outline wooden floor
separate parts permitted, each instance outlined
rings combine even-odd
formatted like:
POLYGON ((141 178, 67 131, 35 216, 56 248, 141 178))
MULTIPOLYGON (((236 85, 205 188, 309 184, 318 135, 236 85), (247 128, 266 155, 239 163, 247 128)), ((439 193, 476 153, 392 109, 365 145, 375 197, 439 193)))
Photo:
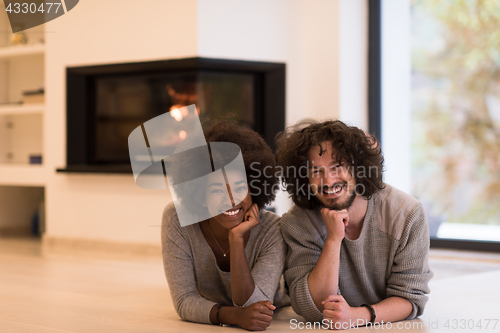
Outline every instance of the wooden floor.
MULTIPOLYGON (((0 332, 41 332, 118 332, 222 332, 243 332, 237 328, 187 323, 180 320, 173 309, 164 273, 160 254, 147 256, 122 255, 99 252, 55 252, 44 250, 38 240, 0 239, 0 332)), ((454 332, 455 330, 445 327, 446 320, 461 319, 467 320, 500 319, 500 255, 482 255, 452 251, 432 251, 430 263, 437 276, 432 282, 430 300, 423 318, 405 323, 421 323, 421 327, 405 329, 409 332, 454 332), (433 323, 438 321, 438 327, 433 327, 433 323)), ((290 319, 302 320, 289 307, 276 315, 268 332, 295 331, 290 328, 290 319)), ((500 332, 500 322, 494 330, 485 330, 491 332, 500 332)), ((460 330, 467 333, 474 330, 460 330)))

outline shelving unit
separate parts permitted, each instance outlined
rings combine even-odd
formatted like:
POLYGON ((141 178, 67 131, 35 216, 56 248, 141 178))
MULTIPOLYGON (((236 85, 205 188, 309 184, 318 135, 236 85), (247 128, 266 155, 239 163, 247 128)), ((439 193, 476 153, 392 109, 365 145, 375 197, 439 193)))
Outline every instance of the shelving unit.
POLYGON ((9 164, 0 164, 0 184, 3 186, 45 186, 46 171, 43 165, 37 165, 9 164))
MULTIPOLYGON (((21 45, 11 45, 11 30, 7 16, 3 14, 0 18, 0 186, 43 186, 46 178, 44 164, 30 164, 30 156, 42 156, 42 163, 44 152, 43 127, 45 108, 45 104, 21 104, 24 91, 40 89, 45 86, 45 33, 43 25, 23 31, 27 38, 27 44, 21 45)), ((4 4, 0 2, 0 10, 4 10, 4 4)))
MULTIPOLYGON (((43 134, 45 108, 45 104, 19 104, 23 99, 23 92, 37 90, 45 86, 45 48, 44 39, 45 33, 43 25, 29 29, 24 32, 27 37, 28 45, 11 45, 11 30, 6 14, 0 16, 0 199, 0 236, 15 235, 26 236, 35 234, 39 235, 43 228, 43 222, 37 222, 39 232, 33 232, 35 217, 41 221, 44 209, 44 197, 47 175, 47 167, 43 164, 30 164, 30 156, 42 156, 42 163, 44 156, 44 145, 43 134)), ((0 11, 5 11, 4 3, 0 1, 0 11)))
POLYGON ((43 114, 45 108, 44 104, 20 104, 16 105, 0 105, 0 115, 9 115, 30 114, 43 114))
POLYGON ((12 46, 5 46, 0 48, 0 60, 20 57, 34 55, 43 55, 45 52, 45 45, 40 43, 35 44, 22 45, 12 46))

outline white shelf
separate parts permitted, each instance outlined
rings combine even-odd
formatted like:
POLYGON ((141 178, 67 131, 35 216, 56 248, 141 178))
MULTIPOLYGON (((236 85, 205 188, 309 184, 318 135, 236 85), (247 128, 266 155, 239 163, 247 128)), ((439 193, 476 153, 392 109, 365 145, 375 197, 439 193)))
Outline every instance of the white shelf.
POLYGON ((21 56, 44 54, 45 50, 45 45, 40 43, 38 44, 32 44, 12 46, 4 47, 0 47, 0 59, 6 59, 21 56))
POLYGON ((42 164, 36 164, 32 165, 28 164, 0 164, 0 186, 45 186, 46 180, 46 170, 42 164))
POLYGON ((18 105, 0 105, 0 115, 6 115, 27 114, 39 114, 43 113, 45 108, 45 104, 20 104, 18 105))

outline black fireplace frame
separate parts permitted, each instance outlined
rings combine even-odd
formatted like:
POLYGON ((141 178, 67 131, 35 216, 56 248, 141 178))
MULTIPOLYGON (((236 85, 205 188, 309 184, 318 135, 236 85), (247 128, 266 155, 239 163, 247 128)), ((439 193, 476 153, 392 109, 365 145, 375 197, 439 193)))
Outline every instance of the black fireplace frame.
POLYGON ((96 173, 132 173, 131 164, 96 164, 92 162, 90 152, 92 148, 88 137, 92 134, 92 113, 88 111, 95 108, 94 98, 88 98, 94 93, 94 77, 106 75, 125 75, 147 73, 157 73, 165 70, 170 73, 190 71, 214 71, 228 73, 250 73, 256 75, 256 95, 262 112, 255 112, 254 128, 274 150, 274 140, 277 134, 285 129, 285 116, 286 64, 279 63, 218 59, 196 57, 191 58, 157 61, 78 67, 70 67, 66 69, 67 90, 66 135, 67 151, 66 167, 56 169, 59 172, 96 173))

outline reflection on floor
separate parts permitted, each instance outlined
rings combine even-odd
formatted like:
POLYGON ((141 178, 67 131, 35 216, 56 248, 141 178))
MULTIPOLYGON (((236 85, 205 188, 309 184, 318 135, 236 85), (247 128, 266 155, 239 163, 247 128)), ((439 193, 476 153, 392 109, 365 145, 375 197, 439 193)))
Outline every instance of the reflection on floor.
POLYGON ((429 256, 429 265, 434 273, 435 274, 433 280, 484 272, 489 271, 500 270, 500 253, 494 253, 476 252, 456 250, 432 249, 431 248, 429 256))

